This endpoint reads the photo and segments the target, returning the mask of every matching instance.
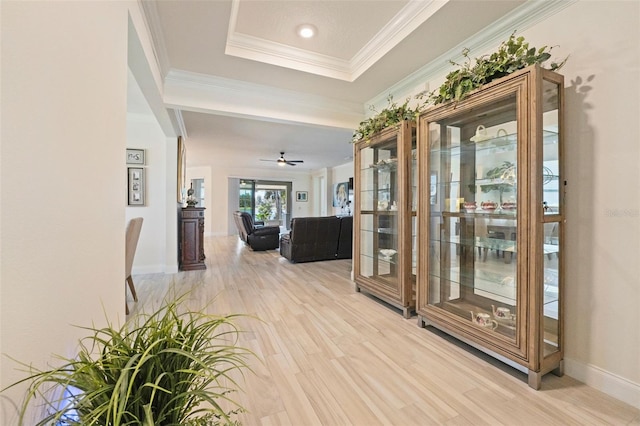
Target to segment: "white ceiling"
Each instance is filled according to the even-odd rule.
[[[165,78],[164,102],[167,107],[176,111],[187,142],[189,166],[205,165],[199,159],[205,157],[205,151],[214,145],[225,152],[225,163],[233,162],[237,167],[272,168],[278,165],[258,160],[268,158],[277,159],[281,150],[288,159],[304,159],[305,163],[287,170],[305,171],[344,164],[352,153],[351,137],[353,130],[365,116],[367,105],[385,97],[400,82],[420,83],[419,74],[429,67],[446,67],[451,54],[460,50],[483,33],[486,42],[496,44],[496,36],[503,40],[536,10],[545,2],[527,2],[523,0],[455,0],[443,1],[367,0],[319,1],[307,0],[275,1],[219,0],[211,1],[144,1],[143,6],[154,38],[155,50]],[[318,27],[318,36],[310,40],[300,39],[294,29],[305,22]]]

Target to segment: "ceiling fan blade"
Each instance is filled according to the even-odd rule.
[[[285,165],[296,166],[297,164],[304,163],[304,161],[302,160],[287,160],[284,156],[284,152],[280,152],[280,157],[276,160],[264,159],[260,159],[260,161],[276,162],[279,165]]]

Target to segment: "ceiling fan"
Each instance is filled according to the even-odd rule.
[[[280,152],[281,156],[276,160],[259,159],[261,160],[259,161],[264,161],[277,162],[279,167],[280,166],[284,166],[286,165],[295,166],[299,163],[304,163],[304,161],[302,160],[286,160],[284,157],[284,152]]]

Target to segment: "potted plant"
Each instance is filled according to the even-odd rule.
[[[63,365],[47,370],[38,370],[18,361],[22,366],[27,367],[30,375],[9,387],[26,382],[30,385],[20,412],[20,424],[24,424],[25,413],[38,398],[43,398],[47,413],[36,425],[98,425],[102,426],[131,425],[203,425],[236,424],[232,417],[244,409],[230,397],[238,386],[234,378],[248,366],[247,359],[255,355],[249,350],[238,346],[238,330],[233,321],[240,315],[217,316],[180,309],[182,298],[167,303],[153,314],[140,314],[118,329],[110,325],[104,328],[83,327],[91,334],[81,340],[77,356],[71,359],[62,357]]]

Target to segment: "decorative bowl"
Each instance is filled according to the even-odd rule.
[[[383,256],[385,260],[390,260],[393,255],[397,253],[397,251],[393,249],[380,249],[380,252]]]
[[[503,202],[502,205],[502,209],[505,210],[515,210],[516,208],[516,203],[514,202]]]
[[[498,206],[496,202],[490,201],[484,201],[486,202],[482,202],[481,205],[482,210],[491,211],[495,210]]]
[[[464,202],[463,204],[463,208],[467,211],[465,212],[474,213],[477,207],[477,203],[474,201],[470,201],[468,202]]]

